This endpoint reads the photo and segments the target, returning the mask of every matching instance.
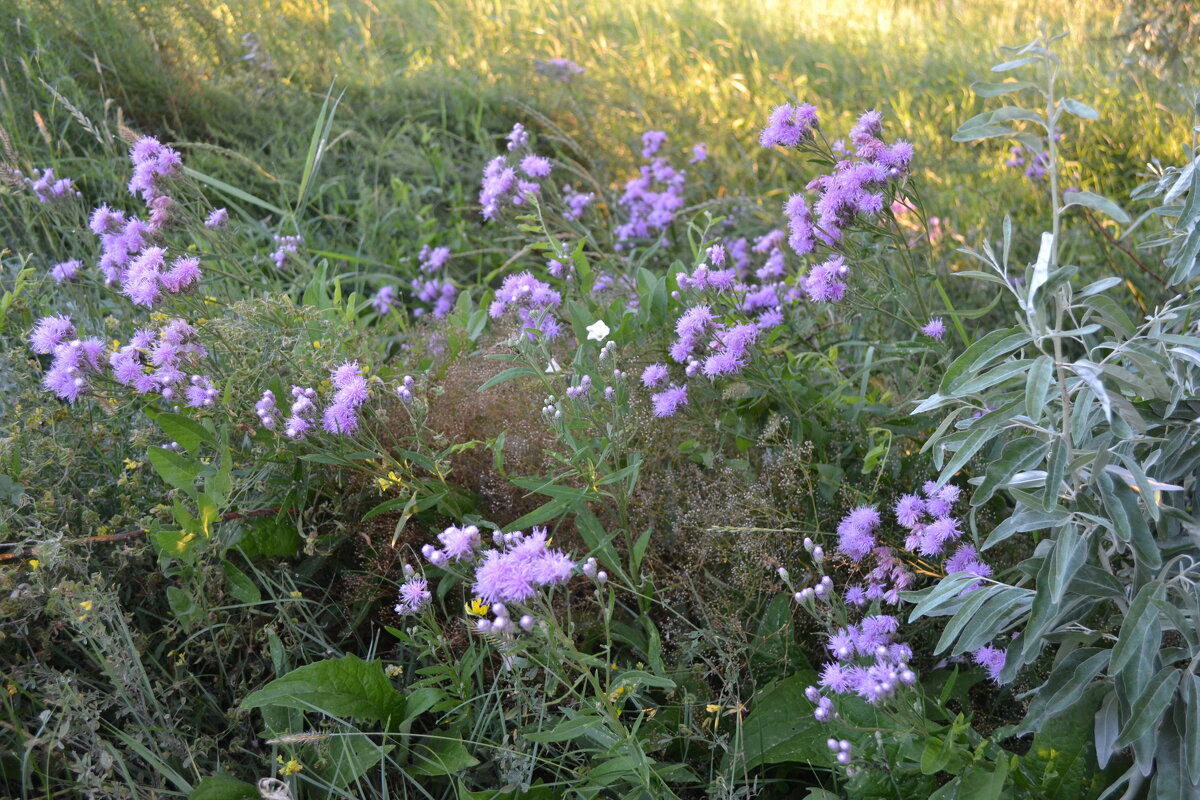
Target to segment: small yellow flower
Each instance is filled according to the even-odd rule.
[[[402,479],[393,471],[389,471],[386,477],[381,477],[376,479],[381,494],[386,493],[389,488],[398,487],[402,487],[405,485]]]
[[[464,605],[464,608],[467,614],[481,617],[487,614],[489,609],[489,605],[483,601],[482,597],[476,597],[471,602]]]
[[[30,559],[28,563],[31,570],[37,570],[40,565],[40,561],[37,559]]]
[[[92,601],[80,601],[79,606],[83,611],[88,612],[92,611],[93,605]]]
[[[303,765],[295,759],[289,759],[279,770],[279,775],[286,777],[299,773],[303,769]]]
[[[303,597],[302,591],[294,590],[289,593],[289,597],[295,599],[299,599]]]
[[[16,695],[19,691],[17,685],[10,682],[5,686],[7,693],[11,696]]]
[[[314,349],[320,349],[322,345],[320,340],[316,340],[312,342],[312,345]]]
[[[385,672],[390,677],[396,677],[404,674],[404,669],[402,665],[393,665],[386,666]]]
[[[721,708],[718,704],[707,704],[705,708],[707,712],[712,714],[716,714],[720,712]]]
[[[141,467],[143,462],[137,461],[132,460],[134,459],[126,458],[124,461],[124,470],[135,470]]]

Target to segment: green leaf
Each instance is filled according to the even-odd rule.
[[[1066,590],[1080,566],[1086,561],[1088,553],[1088,542],[1075,525],[1067,525],[1060,529],[1056,537],[1050,559],[1048,588],[1050,593],[1050,602],[1056,605],[1060,603]]]
[[[1064,441],[1061,436],[1053,440],[1047,465],[1047,472],[1042,499],[1042,509],[1049,514],[1057,507],[1065,472],[1068,452]]]
[[[288,213],[279,207],[262,200],[234,186],[199,172],[184,165],[183,170],[184,174],[193,179],[213,187],[223,193],[269,211],[279,217],[286,217]]]
[[[329,783],[338,787],[345,787],[357,780],[378,763],[393,749],[393,745],[381,745],[366,734],[355,732],[340,731],[330,738],[328,764],[322,771],[322,777]]]
[[[1055,668],[1046,682],[1033,692],[1033,699],[1028,708],[1022,731],[1038,730],[1059,712],[1072,706],[1084,693],[1093,679],[1103,670],[1109,661],[1110,650],[1101,648],[1080,648],[1073,651]]]
[[[1094,717],[1094,740],[1097,762],[1102,770],[1106,767],[1111,757],[1116,751],[1115,742],[1119,733],[1120,714],[1117,693],[1110,690]]]
[[[1045,401],[1053,385],[1053,361],[1049,356],[1043,355],[1038,357],[1033,366],[1029,370],[1026,381],[1025,400],[1025,408],[1026,414],[1032,422],[1037,423],[1044,412]]]
[[[587,714],[579,714],[574,717],[564,720],[548,731],[537,731],[523,732],[522,737],[526,740],[537,743],[553,743],[571,741],[585,737],[592,738],[599,733],[604,739],[611,738],[615,742],[615,737],[607,728],[603,719],[598,716]]]
[[[247,558],[272,557],[290,557],[296,555],[301,545],[301,536],[295,525],[285,519],[280,519],[274,516],[253,520],[249,525],[246,533],[237,543],[237,547]]]
[[[539,373],[535,370],[527,366],[509,367],[508,368],[493,376],[483,383],[476,391],[483,392],[490,388],[503,383],[523,377],[538,377]]]
[[[404,695],[394,689],[384,672],[381,661],[367,662],[351,654],[341,658],[326,660],[300,667],[277,679],[249,695],[239,706],[244,709],[278,706],[318,712],[329,716],[354,718],[382,722],[390,718],[398,721],[402,718],[406,701]]]
[[[1094,108],[1083,102],[1071,97],[1063,97],[1060,102],[1060,106],[1069,113],[1081,118],[1089,120],[1098,120],[1099,114]]]
[[[959,385],[972,377],[980,370],[995,359],[1008,354],[1029,343],[1032,339],[1017,327],[992,331],[971,345],[953,362],[944,375],[938,390],[940,394],[951,396],[956,393]]]
[[[1003,790],[1008,780],[1008,758],[1003,756],[997,759],[992,770],[986,771],[975,766],[971,767],[963,774],[959,789],[959,795],[965,799],[974,800],[999,800],[1003,795]]]
[[[203,778],[188,795],[188,800],[259,800],[260,794],[255,785],[236,779],[226,774],[220,773],[216,775]]]
[[[1122,728],[1115,744],[1117,748],[1127,747],[1160,724],[1179,684],[1180,670],[1173,667],[1165,667],[1156,674],[1139,697],[1132,704],[1133,714]]]
[[[751,712],[743,726],[745,768],[749,770],[762,765],[784,763],[800,763],[824,766],[832,763],[832,757],[825,743],[824,726],[803,710],[811,708],[811,704],[804,696],[805,687],[816,683],[816,673],[805,669],[762,689],[751,704]]]
[[[1123,621],[1117,642],[1112,651],[1112,657],[1108,673],[1114,677],[1120,674],[1131,661],[1148,647],[1157,650],[1161,633],[1156,604],[1166,597],[1165,586],[1154,580],[1142,586],[1133,600]]]
[[[231,563],[227,561],[222,564],[225,578],[231,595],[241,603],[250,604],[261,602],[261,591],[247,575]]]
[[[1021,58],[1012,60],[995,65],[991,67],[991,72],[1003,72],[1008,71],[1032,64],[1038,63],[1043,59],[1039,56],[1028,56]]]
[[[1187,770],[1190,779],[1193,784],[1200,784],[1200,675],[1192,674],[1184,677],[1185,686],[1180,689],[1186,703],[1186,712],[1183,736],[1183,747]]]
[[[1076,205],[1092,209],[1108,216],[1122,225],[1128,225],[1131,221],[1129,215],[1114,201],[1093,192],[1080,190],[1080,191],[1063,192],[1063,209]]]
[[[178,444],[190,453],[195,453],[198,449],[200,444],[205,442],[216,445],[216,441],[212,434],[200,423],[192,419],[179,414],[164,412],[152,413],[152,418],[159,426],[170,440]]]
[[[191,461],[176,452],[159,447],[152,447],[147,450],[149,460],[157,473],[169,484],[186,492],[192,497],[196,497],[195,482],[203,465]]]
[[[973,93],[980,97],[987,98],[1000,96],[1028,89],[1042,90],[1037,84],[1029,81],[1009,81],[997,83],[991,83],[976,81],[970,87]]]
[[[202,612],[192,595],[179,587],[171,586],[167,588],[168,603],[173,615],[178,619],[185,629],[190,628]]]
[[[1016,473],[1029,469],[1033,465],[1039,462],[1050,448],[1050,443],[1029,434],[1012,440],[1005,445],[1000,458],[988,466],[983,480],[973,494],[970,503],[972,507],[981,506],[991,498],[999,487],[1008,483]]]
[[[462,741],[448,733],[441,732],[436,739],[432,736],[410,748],[413,762],[407,769],[409,773],[421,776],[433,776],[454,774],[478,765],[480,761],[469,753]]]

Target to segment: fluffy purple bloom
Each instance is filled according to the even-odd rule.
[[[427,580],[422,575],[413,575],[401,585],[398,594],[399,602],[395,607],[395,611],[400,614],[408,614],[415,613],[431,601],[431,593],[428,588]]]
[[[562,583],[569,579],[576,563],[561,551],[547,548],[541,555],[532,562],[530,570],[533,581],[536,585],[544,586]]]
[[[185,392],[186,404],[190,407],[210,407],[214,405],[218,392],[210,379],[205,376],[193,375],[190,379],[190,383]]]
[[[356,408],[348,404],[333,403],[324,410],[322,424],[324,429],[331,434],[349,435],[358,429],[358,420]]]
[[[56,346],[75,333],[75,329],[69,317],[64,315],[43,317],[38,321],[29,338],[31,349],[37,354],[50,354]]]
[[[571,220],[575,220],[580,219],[583,213],[595,198],[595,194],[590,192],[586,193],[579,192],[569,187],[564,190],[563,197],[567,207],[563,212],[564,219]]]
[[[658,363],[647,366],[643,371],[641,377],[641,381],[644,387],[650,388],[658,385],[668,377],[668,372],[667,367]]]
[[[378,314],[383,315],[389,313],[398,301],[396,290],[394,286],[385,286],[379,289],[371,301],[371,305]]]
[[[78,260],[70,260],[56,264],[51,268],[50,275],[57,283],[61,283],[74,280],[78,277],[78,272],[82,266],[82,262]]]
[[[537,73],[557,81],[564,83],[570,82],[574,76],[581,75],[585,72],[584,68],[573,61],[563,58],[552,58],[547,60],[535,59],[535,68]]]
[[[170,293],[177,293],[197,283],[201,277],[201,271],[199,265],[199,259],[195,257],[177,257],[172,262],[171,269],[161,276],[162,286]]]
[[[838,662],[831,662],[824,665],[819,682],[821,686],[834,693],[845,693],[851,686],[851,675],[849,670]]]
[[[667,134],[663,131],[652,130],[645,132],[642,136],[642,140],[643,148],[641,154],[643,158],[647,159],[651,158],[657,154],[667,139]]]
[[[950,517],[942,517],[923,527],[919,534],[919,544],[917,549],[920,554],[927,557],[938,555],[942,553],[946,544],[958,538],[961,534],[956,521]]]
[[[528,133],[522,124],[518,122],[514,126],[510,132],[506,137],[507,143],[507,149],[511,152],[528,145]]]
[[[876,542],[873,533],[880,523],[880,516],[877,510],[871,506],[864,505],[854,509],[840,521],[837,531],[839,539],[838,548],[839,552],[856,561],[860,560],[875,548]]]
[[[946,326],[943,320],[939,317],[932,317],[927,324],[920,328],[921,333],[940,342],[943,338],[946,332]]]
[[[124,213],[111,209],[105,203],[92,211],[89,223],[90,230],[98,236],[120,232],[124,224]]]
[[[925,502],[916,494],[905,494],[896,503],[894,509],[898,522],[901,526],[911,530],[917,526],[925,509]]]
[[[475,549],[479,547],[481,542],[479,529],[474,524],[462,527],[452,526],[445,529],[438,537],[442,545],[442,550],[448,558],[455,561],[462,560],[468,560],[473,557]]]
[[[672,384],[665,391],[652,395],[653,412],[656,417],[668,417],[673,415],[681,405],[686,405],[688,401],[686,387]]]
[[[990,679],[994,682],[999,683],[999,676],[1006,663],[1006,654],[1004,650],[988,645],[973,652],[972,659],[978,665],[986,669]]]
[[[803,281],[803,289],[810,299],[815,302],[837,302],[843,298],[845,291],[845,280],[850,272],[841,256],[835,255],[826,261],[812,268]]]
[[[422,272],[429,273],[437,272],[445,267],[451,255],[451,251],[449,247],[443,246],[432,248],[428,245],[424,245],[418,255],[419,267]]]
[[[475,572],[474,592],[489,603],[500,602],[521,602],[532,596],[535,592],[528,560],[513,557],[512,553],[494,549],[485,551],[482,562]]]
[[[766,125],[760,135],[760,146],[767,147],[778,145],[786,147],[795,147],[812,137],[814,129],[818,123],[816,108],[809,104],[802,104],[794,108],[788,104],[783,104],[773,110]]]
[[[207,217],[204,223],[205,227],[214,230],[220,230],[226,226],[228,219],[228,211],[224,208],[216,208]]]
[[[681,338],[693,338],[703,334],[707,326],[713,323],[715,318],[709,307],[702,304],[688,308],[679,318],[675,327],[676,334]]]
[[[692,151],[693,155],[689,162],[693,164],[705,162],[708,157],[708,153],[706,143],[702,142],[693,146]]]
[[[545,178],[550,174],[552,166],[549,159],[538,155],[531,154],[524,157],[520,164],[521,170],[527,175],[532,178]]]

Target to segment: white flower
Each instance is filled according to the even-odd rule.
[[[587,340],[603,341],[609,335],[610,330],[603,320],[598,320],[586,328],[588,332]]]
[[[560,366],[555,358],[551,358],[551,359],[545,371],[547,373],[557,373],[562,371]]]

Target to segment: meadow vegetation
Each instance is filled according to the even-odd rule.
[[[737,0],[536,3],[472,0],[9,0],[0,7],[0,614],[0,795],[9,797],[366,798],[1182,798],[1200,794],[1200,595],[1197,572],[1200,354],[1200,177],[1195,10],[1161,1],[862,0],[851,5]]]

